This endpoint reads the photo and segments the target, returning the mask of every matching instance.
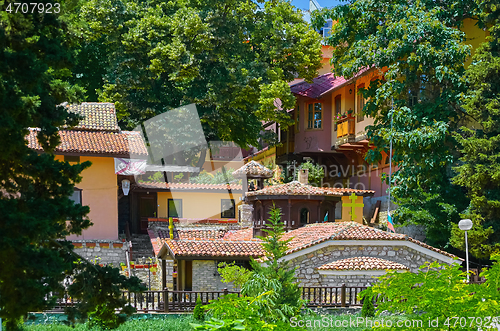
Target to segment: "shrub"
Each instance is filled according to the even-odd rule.
[[[204,321],[205,317],[205,313],[201,299],[198,297],[196,301],[196,304],[193,313],[193,318],[198,321]]]
[[[361,316],[366,318],[367,317],[374,317],[375,315],[375,309],[373,303],[373,299],[371,295],[365,294],[363,298],[363,304],[361,312]]]

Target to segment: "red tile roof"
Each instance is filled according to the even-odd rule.
[[[337,77],[332,73],[328,73],[319,76],[313,79],[313,83],[311,84],[304,81],[291,86],[290,88],[292,93],[306,97],[317,99],[321,97],[325,93],[333,88],[338,87],[347,82],[343,77]]]
[[[85,155],[106,155],[129,156],[130,154],[139,155],[147,155],[147,150],[141,137],[134,132],[124,132],[118,133],[114,132],[94,131],[84,131],[62,130],[59,133],[61,143],[56,149],[56,153],[77,153]],[[30,129],[30,133],[27,137],[29,147],[36,150],[43,151],[37,139],[38,129]]]
[[[408,270],[408,268],[402,264],[398,263],[375,257],[362,256],[358,257],[354,257],[338,260],[321,266],[316,269],[323,270],[337,270],[341,271],[354,270],[364,270],[362,271],[371,270]]]
[[[273,177],[273,171],[267,168],[259,163],[252,160],[240,168],[233,172],[233,176],[238,177],[246,177],[250,178],[255,177],[269,178]]]
[[[344,188],[333,188],[317,187],[310,185],[301,183],[297,181],[294,181],[289,183],[265,187],[264,189],[255,191],[247,192],[247,196],[268,195],[276,195],[280,196],[287,195],[307,195],[330,196],[339,196],[348,195],[354,193],[358,195],[371,195],[375,193],[375,191],[367,190],[360,190]]]
[[[253,228],[244,228],[246,229],[236,230],[231,230],[227,231],[223,238],[224,240],[239,241],[261,241],[260,239],[256,238],[253,237]]]
[[[457,256],[433,247],[414,239],[408,237],[407,235],[387,232],[382,230],[370,227],[354,222],[328,222],[322,223],[310,224],[304,227],[299,228],[286,233],[283,237],[284,240],[288,239],[292,239],[289,246],[288,254],[294,252],[307,248],[328,240],[381,240],[408,241],[423,247],[452,258]]]
[[[85,103],[70,105],[66,105],[66,109],[70,112],[76,113],[83,117],[83,118],[73,130],[109,131],[114,132],[118,132],[120,129],[117,122],[115,107],[113,103],[83,102]]]
[[[358,77],[370,69],[370,68],[363,69],[353,77],[347,81],[343,76],[337,77],[332,73],[323,74],[313,79],[313,83],[311,84],[304,81],[290,86],[291,92],[298,95],[315,99],[319,99],[325,94],[329,92],[339,88],[347,84],[350,84],[353,79],[354,78]]]
[[[220,230],[204,229],[200,230],[186,229],[177,229],[173,240],[169,239],[169,231],[148,231],[155,253],[158,254],[164,244],[175,257],[261,257],[264,253],[261,244],[261,240],[253,237],[253,227],[239,230]],[[282,240],[291,239],[287,255],[329,240],[377,240],[408,241],[448,257],[455,258],[456,256],[428,245],[402,234],[391,233],[353,222],[330,222],[324,223],[311,224],[284,234]]]
[[[176,183],[154,182],[137,182],[134,187],[143,188],[155,189],[170,190],[188,191],[195,190],[209,190],[214,191],[221,190],[226,191],[230,190],[235,191],[242,191],[242,186],[238,184],[209,184],[187,183]]]
[[[252,257],[259,257],[264,254],[264,250],[259,242],[258,242],[215,240],[172,240],[169,239],[161,241],[168,247],[174,258],[183,257]]]
[[[174,229],[174,239],[221,239],[225,236],[226,230],[200,229],[186,229],[188,230],[180,229]],[[164,239],[169,239],[169,231],[163,230],[158,230],[158,237]]]

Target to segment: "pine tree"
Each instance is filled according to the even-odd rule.
[[[8,331],[16,328],[16,321],[29,311],[40,311],[48,308],[54,302],[47,299],[49,294],[65,292],[62,283],[66,276],[76,273],[86,281],[74,282],[81,285],[79,300],[85,295],[94,299],[85,301],[87,312],[95,311],[98,306],[106,303],[125,287],[139,289],[137,281],[109,273],[98,266],[89,266],[87,262],[76,263],[80,258],[74,253],[72,243],[63,239],[70,234],[78,234],[92,224],[87,217],[88,207],[75,204],[70,198],[76,185],[81,179],[80,172],[91,164],[87,162],[73,165],[55,160],[54,149],[60,142],[57,128],[77,124],[78,118],[67,113],[64,107],[59,105],[64,102],[76,102],[83,90],[68,83],[73,54],[70,49],[72,37],[69,33],[62,14],[55,13],[57,6],[63,14],[68,9],[65,1],[45,2],[45,8],[52,4],[52,13],[41,13],[37,10],[26,13],[15,13],[16,7],[14,1],[3,1],[0,16],[0,246],[0,317],[6,321]],[[45,152],[39,153],[29,148],[26,138],[30,128],[38,128],[37,139]],[[124,302],[119,299],[111,301],[110,309],[124,306]],[[114,286],[99,286],[107,283]],[[9,8],[15,12],[5,11]]]
[[[458,173],[454,179],[455,183],[464,186],[471,201],[466,213],[462,216],[473,220],[474,226],[472,230],[468,232],[471,253],[479,258],[488,258],[494,250],[500,250],[500,7],[497,1],[488,0],[484,1],[478,1],[480,12],[480,22],[491,32],[486,42],[478,48],[466,73],[470,84],[468,92],[464,98],[464,107],[470,119],[467,127],[462,127],[462,133],[456,135],[462,151],[461,164],[455,169]],[[464,235],[455,224],[452,234],[452,245],[464,250]]]
[[[281,240],[285,232],[283,224],[281,220],[281,210],[273,206],[270,212],[270,217],[267,224],[268,228],[263,231],[267,232],[267,236],[258,238],[263,240],[262,245],[265,251],[264,260],[264,265],[254,260],[251,261],[251,265],[254,270],[251,278],[242,288],[242,294],[255,297],[270,290],[275,292],[275,299],[272,305],[279,316],[283,320],[296,315],[300,310],[304,302],[301,298],[301,292],[295,277],[295,269],[290,266],[288,261],[283,259],[287,250],[291,239],[285,240]]]

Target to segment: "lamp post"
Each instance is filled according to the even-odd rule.
[[[465,232],[465,238],[466,258],[466,263],[467,279],[467,283],[469,283],[469,270],[468,251],[468,244],[467,231],[471,229],[473,225],[472,221],[469,219],[464,219],[459,221],[458,226],[461,230]]]

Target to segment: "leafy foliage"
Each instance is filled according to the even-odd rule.
[[[489,258],[492,252],[500,249],[500,165],[499,161],[500,151],[500,78],[499,74],[500,68],[500,8],[496,2],[490,1],[478,1],[481,23],[489,28],[490,34],[486,42],[478,48],[466,73],[470,86],[463,99],[464,103],[464,108],[471,119],[455,136],[461,149],[460,165],[456,168],[457,174],[454,178],[455,183],[466,188],[470,203],[469,207],[463,217],[472,219],[474,224],[473,230],[469,231],[471,253],[475,256],[481,258]],[[453,246],[464,250],[464,238],[463,233],[455,224],[452,234],[451,242]]]
[[[363,298],[363,303],[361,312],[361,316],[366,318],[367,317],[374,317],[375,315],[375,309],[373,303],[373,299],[371,296],[367,295],[366,294]]]
[[[298,173],[301,169],[305,169],[309,170],[308,175],[308,182],[313,185],[320,186],[322,182],[322,180],[325,176],[325,170],[322,166],[318,164],[314,164],[314,163],[308,160],[300,165],[299,167],[295,167],[295,165],[290,163],[287,164],[287,171],[281,174],[283,182],[288,183],[294,180],[298,180]]]
[[[272,301],[272,310],[269,316],[270,320],[280,320],[284,321],[298,314],[304,303],[295,277],[295,269],[290,267],[289,262],[282,259],[288,249],[288,245],[291,239],[285,240],[281,240],[285,231],[281,219],[281,209],[273,207],[270,211],[270,217],[267,223],[268,228],[263,230],[267,233],[267,236],[259,238],[263,240],[262,245],[266,254],[263,257],[265,266],[252,259],[251,264],[254,270],[250,279],[242,288],[242,294],[256,297],[268,291],[275,293],[275,297]]]
[[[119,269],[108,266],[103,267],[81,260],[76,263],[75,274],[72,278],[72,283],[68,287],[68,295],[78,302],[74,307],[67,308],[68,320],[72,323],[89,321],[89,327],[98,327],[102,329],[112,329],[117,327],[121,324],[126,321],[127,317],[135,313],[136,309],[128,304],[121,291],[125,288],[132,292],[139,292],[147,289],[140,284],[140,279],[136,277],[129,278],[119,274]],[[119,314],[115,313],[118,308],[122,308]]]
[[[78,70],[78,80],[90,91],[89,97],[97,90],[100,101],[115,101],[121,128],[133,128],[141,122],[180,105],[196,103],[207,140],[235,141],[239,146],[257,145],[257,139],[262,127],[261,121],[276,121],[286,126],[292,122],[285,110],[294,107],[295,100],[287,83],[297,76],[312,80],[321,64],[320,36],[302,20],[302,15],[287,1],[258,1],[246,0],[216,1],[159,1],[139,2],[131,0],[92,0],[84,4],[80,11],[84,26]],[[277,97],[282,104],[275,105]]]
[[[335,47],[332,60],[336,74],[350,78],[362,70],[371,70],[375,76],[384,78],[370,82],[370,86],[359,90],[367,101],[362,112],[374,118],[374,125],[368,127],[368,138],[375,144],[375,148],[367,153],[367,161],[372,162],[380,161],[382,150],[387,152],[390,138],[393,138],[394,149],[393,160],[398,167],[392,177],[393,184],[392,195],[399,206],[394,216],[396,220],[426,225],[428,242],[442,247],[447,243],[451,229],[451,223],[456,223],[460,218],[459,214],[468,203],[460,189],[451,183],[451,167],[457,157],[453,135],[464,115],[460,107],[460,94],[465,92],[464,66],[470,47],[464,43],[464,35],[459,29],[463,18],[475,10],[476,5],[472,0],[439,2],[428,0],[413,2],[390,0],[357,0],[349,4],[314,13],[313,20],[318,28],[327,16],[337,21],[327,42]],[[391,131],[391,118],[393,118],[393,128]]]
[[[448,265],[435,262],[421,266],[418,273],[408,272],[401,273],[390,271],[384,276],[379,277],[379,282],[361,293],[361,295],[379,297],[377,315],[384,311],[395,313],[403,313],[408,315],[419,314],[416,318],[423,320],[434,320],[438,318],[442,327],[448,318],[465,317],[468,321],[466,327],[455,326],[452,330],[470,330],[470,317],[480,318],[483,322],[487,316],[496,316],[498,311],[498,304],[500,297],[498,290],[500,283],[500,256],[495,256],[497,261],[491,269],[482,272],[481,276],[486,277],[486,282],[482,284],[467,284],[465,280],[465,273],[461,271],[458,264]],[[407,326],[401,330],[410,330]]]
[[[193,313],[193,318],[198,321],[204,321],[205,319],[205,311],[203,307],[201,306],[203,305],[201,299],[202,298],[197,298],[195,307]]]
[[[218,265],[218,271],[222,278],[221,281],[225,283],[233,283],[235,287],[239,287],[239,289],[243,285],[250,279],[252,272],[247,269],[242,267],[236,266],[234,262],[230,263],[223,262]]]
[[[235,179],[232,173],[236,170],[232,168],[227,169],[223,168],[223,169],[219,170],[212,174],[204,170],[194,177],[190,178],[190,183],[209,184],[223,184],[237,182],[240,180]]]
[[[277,208],[273,208],[270,212],[270,218],[268,222],[269,229],[265,230],[269,235],[261,238],[265,241],[262,244],[265,251],[265,267],[255,260],[251,261],[253,272],[234,265],[225,266],[219,269],[223,282],[234,282],[236,286],[241,286],[241,296],[234,294],[228,294],[205,306],[214,318],[229,321],[240,319],[244,320],[243,325],[250,330],[290,329],[289,318],[299,315],[304,303],[294,275],[295,269],[289,267],[288,262],[281,260],[287,249],[289,240],[281,240],[284,231],[281,219],[281,211]]]
[[[196,324],[194,323],[190,323],[194,330],[219,330],[223,331],[238,330],[244,330],[246,329],[243,324],[244,320],[221,320],[214,318],[212,318],[203,325]]]

